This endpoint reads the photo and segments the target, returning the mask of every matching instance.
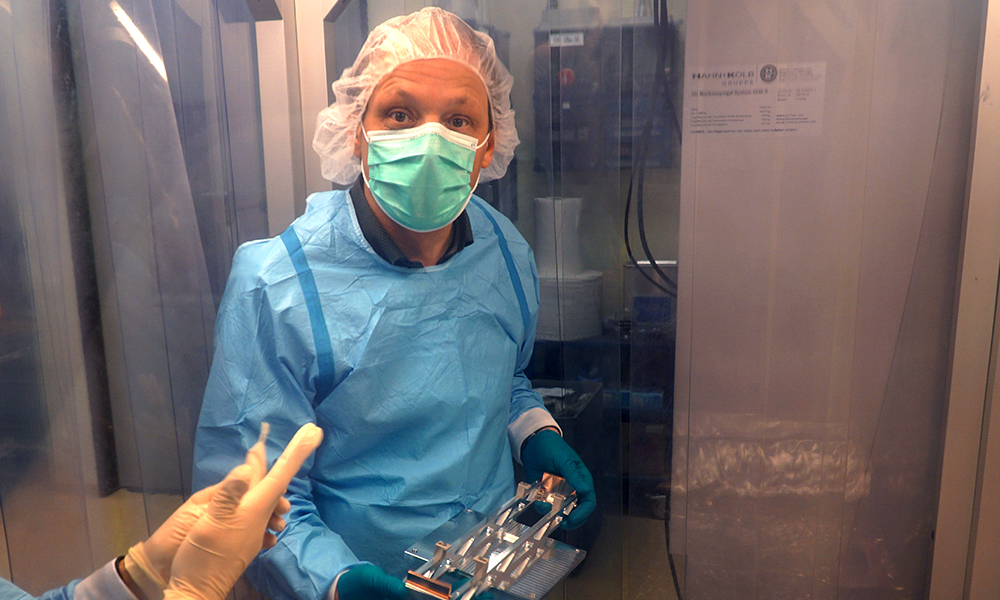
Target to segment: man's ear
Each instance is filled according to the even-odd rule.
[[[480,169],[484,169],[491,164],[495,145],[495,138],[492,131],[484,147],[484,151],[480,163]]]
[[[359,124],[357,128],[354,140],[354,150],[353,152],[354,156],[360,159],[362,155],[362,124]]]

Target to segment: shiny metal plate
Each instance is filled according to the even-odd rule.
[[[547,475],[543,481],[531,486],[520,484],[517,495],[492,514],[485,517],[472,511],[465,511],[444,524],[407,551],[413,567],[407,577],[407,584],[412,598],[448,600],[469,600],[476,598],[535,600],[541,598],[585,559],[586,552],[548,537],[576,505],[575,492],[560,478]],[[552,510],[532,525],[526,525],[514,519],[536,501],[550,502]]]

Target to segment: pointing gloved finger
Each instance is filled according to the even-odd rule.
[[[248,494],[247,500],[252,506],[261,503],[276,505],[286,490],[288,485],[306,460],[318,446],[323,437],[323,431],[316,425],[308,423],[300,428],[265,477]]]

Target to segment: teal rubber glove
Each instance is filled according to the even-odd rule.
[[[542,430],[533,435],[524,446],[521,454],[522,464],[530,483],[540,480],[544,472],[563,477],[576,491],[578,496],[578,504],[561,525],[566,530],[574,529],[584,524],[597,505],[594,485],[592,476],[577,453],[567,444],[559,433],[552,430]]]
[[[407,592],[403,581],[389,576],[380,568],[371,564],[362,564],[349,570],[341,575],[337,583],[337,600],[405,600]]]

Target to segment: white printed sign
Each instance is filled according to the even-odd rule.
[[[550,35],[550,47],[561,47],[584,46],[584,32],[552,32]]]
[[[793,136],[815,135],[822,134],[826,62],[809,63],[763,64],[728,67],[699,68],[686,75],[686,132],[691,135],[760,135]]]

